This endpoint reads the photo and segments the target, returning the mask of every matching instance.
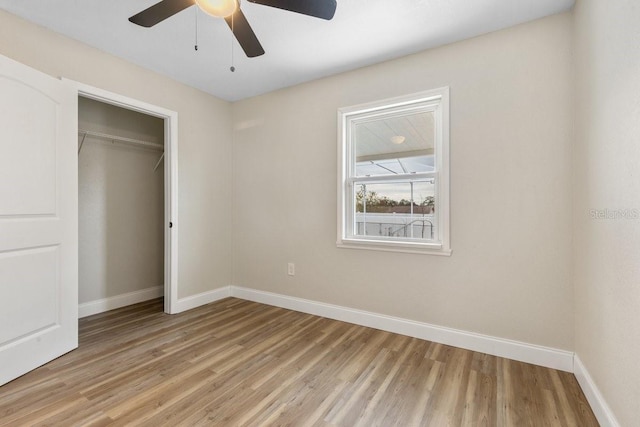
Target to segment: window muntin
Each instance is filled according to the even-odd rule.
[[[368,105],[341,109],[339,113],[340,127],[340,161],[339,228],[338,245],[374,249],[403,249],[449,253],[448,228],[448,88]]]

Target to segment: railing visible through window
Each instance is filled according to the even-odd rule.
[[[428,180],[413,180],[401,182],[371,183],[356,184],[355,205],[356,210],[355,217],[356,224],[354,235],[359,236],[372,236],[415,239],[434,240],[435,206],[435,179]]]

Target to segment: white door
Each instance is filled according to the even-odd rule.
[[[0,55],[0,385],[9,381],[77,347],[77,134],[77,93],[67,82],[63,82]]]

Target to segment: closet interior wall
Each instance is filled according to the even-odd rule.
[[[79,304],[83,304],[115,298],[133,293],[162,295],[164,283],[164,163],[159,161],[164,151],[148,146],[127,142],[123,139],[145,141],[162,147],[164,143],[164,123],[162,119],[81,97],[78,108],[79,176]],[[114,139],[96,134],[113,135]]]

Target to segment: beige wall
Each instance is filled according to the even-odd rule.
[[[78,161],[79,247],[79,302],[83,303],[164,285],[164,176],[162,167],[153,170],[163,152],[128,144],[113,144],[107,140],[88,135],[78,137],[84,140]],[[80,98],[78,108],[78,127],[83,130],[142,140],[163,146],[164,141],[164,120],[85,98]]]
[[[571,271],[571,142],[573,117],[571,91],[571,14],[563,14],[459,43],[246,100],[233,104],[234,140],[234,227],[233,232],[234,284],[258,289],[563,349],[573,349],[573,309]],[[336,109],[342,107],[444,86],[451,87],[451,226],[453,255],[448,257],[342,249],[336,247],[336,194],[337,180]],[[287,276],[287,261],[296,263],[296,276]]]
[[[574,260],[576,312],[575,327],[576,351],[622,426],[637,426],[640,419],[640,301],[640,218],[624,219],[593,219],[591,209],[610,212],[640,209],[640,4],[624,0],[578,0],[575,10],[576,71],[577,82],[576,99],[577,112],[575,146]]]
[[[20,19],[0,10],[0,53],[53,76],[61,76],[176,111],[179,116],[178,166],[179,172],[179,228],[178,293],[180,298],[228,285],[231,281],[231,228],[225,225],[231,223],[231,214],[227,201],[231,199],[231,151],[230,106],[226,102],[83,44]]]

